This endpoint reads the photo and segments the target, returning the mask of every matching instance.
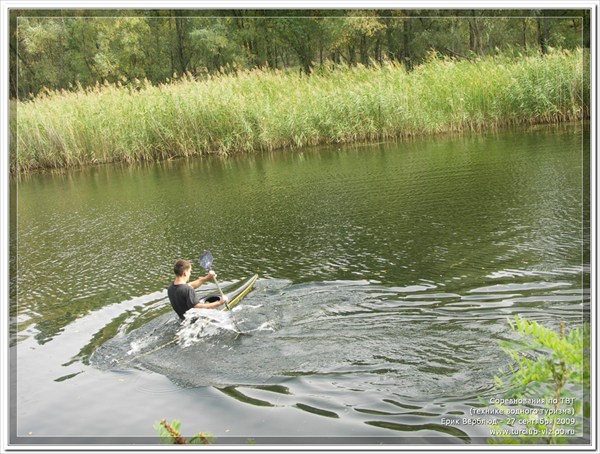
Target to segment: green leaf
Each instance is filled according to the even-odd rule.
[[[170,424],[173,429],[178,433],[182,432],[181,431],[181,421],[177,420],[173,420]]]
[[[215,439],[212,435],[208,433],[201,432],[190,438],[189,443],[192,444],[209,444],[214,443]]]

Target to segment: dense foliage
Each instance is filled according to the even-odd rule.
[[[296,71],[252,69],[234,74],[220,74],[199,80],[189,73],[168,84],[153,85],[146,79],[135,79],[127,85],[106,83],[70,91],[44,91],[31,101],[13,102],[13,112],[18,109],[18,122],[11,122],[12,171],[25,171],[38,168],[77,166],[90,163],[168,159],[174,157],[261,151],[323,144],[364,142],[446,132],[477,131],[507,125],[556,122],[580,119],[586,116],[589,84],[582,76],[587,51],[556,51],[544,56],[514,58],[501,55],[473,60],[456,60],[431,53],[428,61],[408,72],[401,63],[389,63],[372,67],[331,65],[320,69],[308,77]]]
[[[361,10],[198,10],[154,10],[142,11],[120,10],[11,10],[10,74],[11,95],[22,99],[36,94],[45,89],[71,89],[79,84],[85,88],[103,82],[128,84],[132,81],[146,79],[153,84],[168,82],[175,75],[190,74],[197,77],[218,72],[260,68],[295,68],[308,74],[328,62],[367,66],[388,61],[400,62],[408,70],[425,61],[432,50],[442,55],[465,58],[515,51],[522,53],[546,53],[552,48],[572,49],[589,46],[589,11],[573,10]]]
[[[558,332],[532,321],[516,317],[512,327],[519,335],[519,340],[502,343],[502,348],[512,359],[514,365],[495,379],[499,388],[508,390],[504,399],[496,399],[496,406],[504,416],[492,429],[493,438],[489,442],[498,443],[544,443],[551,444],[568,443],[581,435],[585,418],[590,418],[589,395],[584,394],[584,390],[590,390],[589,348],[590,342],[590,327],[586,324],[567,333],[562,322]]]

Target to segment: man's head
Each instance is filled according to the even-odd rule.
[[[186,272],[190,275],[192,265],[189,261],[182,259],[180,259],[175,263],[174,268],[174,272],[177,277],[182,277]]]

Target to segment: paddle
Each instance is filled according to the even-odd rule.
[[[205,250],[203,254],[199,259],[200,266],[208,272],[212,269],[213,256],[209,250]],[[238,333],[241,333],[239,326],[228,303],[225,301],[225,305],[231,315],[233,323]],[[216,277],[213,278],[223,300],[225,298],[222,290]]]

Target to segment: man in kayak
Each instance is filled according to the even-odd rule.
[[[228,302],[227,297],[215,299],[210,297],[210,301],[199,300],[194,291],[203,284],[217,277],[215,272],[211,270],[207,275],[191,282],[189,282],[192,270],[192,266],[189,261],[181,259],[176,262],[174,266],[175,279],[168,288],[168,297],[173,308],[182,321],[184,319],[184,315],[187,310],[194,308],[205,308],[210,309],[218,307]]]

